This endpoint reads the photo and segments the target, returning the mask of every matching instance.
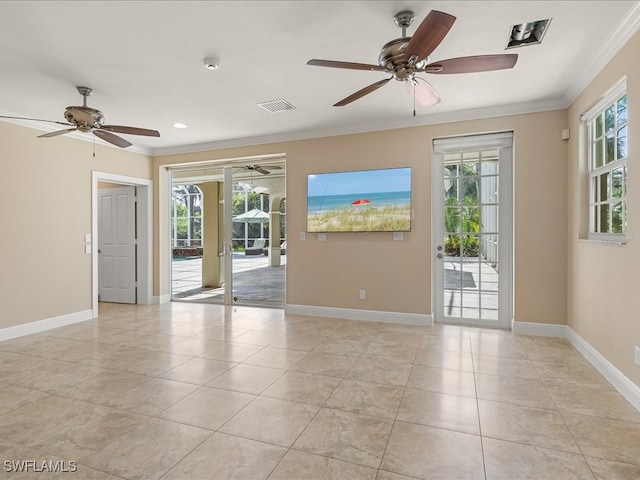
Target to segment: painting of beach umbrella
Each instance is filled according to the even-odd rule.
[[[359,199],[354,201],[350,204],[353,206],[356,206],[367,205],[371,203],[371,201],[366,199]]]

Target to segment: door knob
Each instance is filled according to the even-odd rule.
[[[442,259],[443,258],[443,254],[441,253],[437,253],[436,257],[439,259]]]

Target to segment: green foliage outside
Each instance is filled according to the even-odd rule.
[[[480,243],[479,238],[476,234],[480,232],[480,209],[471,196],[466,196],[462,205],[458,204],[457,198],[453,197],[448,198],[445,202],[445,229],[447,233],[447,237],[444,244],[445,254],[451,256],[459,256],[462,250],[462,256],[469,257],[477,257],[480,252]]]

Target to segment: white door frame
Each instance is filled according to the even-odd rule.
[[[136,221],[138,246],[137,263],[138,280],[137,278],[138,289],[137,304],[149,304],[153,303],[153,196],[153,181],[151,180],[96,171],[92,171],[92,230],[91,235],[92,255],[92,312],[95,318],[98,314],[98,223],[98,182],[106,182],[137,187],[137,214]]]
[[[513,195],[512,189],[513,181],[513,132],[503,132],[437,139],[433,143],[432,180],[432,307],[434,322],[444,322],[444,299],[442,293],[444,282],[444,273],[442,268],[442,260],[436,257],[443,252],[437,251],[437,246],[442,244],[444,236],[443,214],[444,208],[444,189],[443,174],[444,152],[451,150],[459,150],[467,148],[499,148],[499,223],[498,230],[500,234],[499,241],[498,264],[508,268],[499,268],[499,317],[497,322],[479,319],[471,323],[474,326],[482,326],[502,328],[506,329],[511,327],[513,315]],[[457,321],[451,319],[446,321],[465,324],[464,319]]]

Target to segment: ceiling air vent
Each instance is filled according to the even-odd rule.
[[[529,45],[540,44],[551,20],[552,19],[546,19],[535,21],[522,23],[513,26],[510,31],[510,35],[507,44],[506,49],[521,47]]]
[[[280,100],[275,100],[259,103],[258,106],[272,113],[280,112],[288,110],[292,110],[296,108],[284,99],[278,99]]]

